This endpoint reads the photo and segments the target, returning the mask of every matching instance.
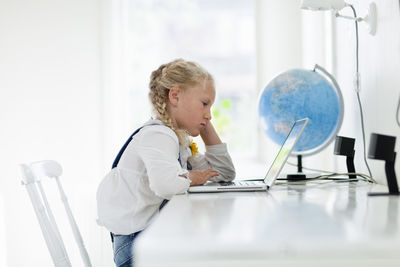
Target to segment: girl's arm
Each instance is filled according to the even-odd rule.
[[[223,144],[215,130],[211,122],[208,122],[206,127],[199,133],[201,137],[206,146],[206,151],[205,155],[197,154],[193,159],[193,170],[199,170],[212,169],[218,172],[219,175],[208,178],[213,181],[232,181],[235,177],[235,170],[230,156],[228,153],[226,144]],[[189,171],[189,172],[191,176],[191,171]]]

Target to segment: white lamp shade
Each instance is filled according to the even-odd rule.
[[[346,3],[342,0],[302,0],[301,3],[301,9],[314,10],[336,10],[336,11],[340,10],[346,6]]]

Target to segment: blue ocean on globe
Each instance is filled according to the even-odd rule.
[[[343,101],[340,92],[322,75],[312,70],[292,69],[281,74],[276,77],[265,87],[260,96],[258,109],[261,127],[268,137],[281,146],[295,121],[306,117],[309,118],[309,122],[293,151],[296,154],[310,154],[315,153],[324,147],[334,138],[341,123],[343,112]]]

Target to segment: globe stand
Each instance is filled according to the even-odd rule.
[[[396,156],[396,152],[394,152],[396,137],[392,136],[382,135],[373,133],[371,134],[368,158],[381,160],[385,160],[385,170],[388,188],[390,192],[369,192],[367,196],[387,196],[394,195],[396,196],[400,195],[394,168]]]
[[[302,172],[302,157],[301,155],[297,155],[297,162],[298,160],[297,169],[297,173],[295,174],[288,174],[287,176],[287,180],[304,180],[306,179],[306,175]]]

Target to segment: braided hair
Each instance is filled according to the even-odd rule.
[[[151,74],[149,86],[150,89],[149,96],[150,101],[157,119],[161,120],[165,125],[173,130],[177,136],[179,141],[179,144],[185,146],[189,145],[189,134],[183,129],[176,129],[173,127],[172,120],[168,111],[169,91],[173,86],[178,86],[183,90],[190,86],[209,81],[214,82],[213,77],[203,68],[197,63],[181,59],[177,59],[173,61],[162,65]]]

